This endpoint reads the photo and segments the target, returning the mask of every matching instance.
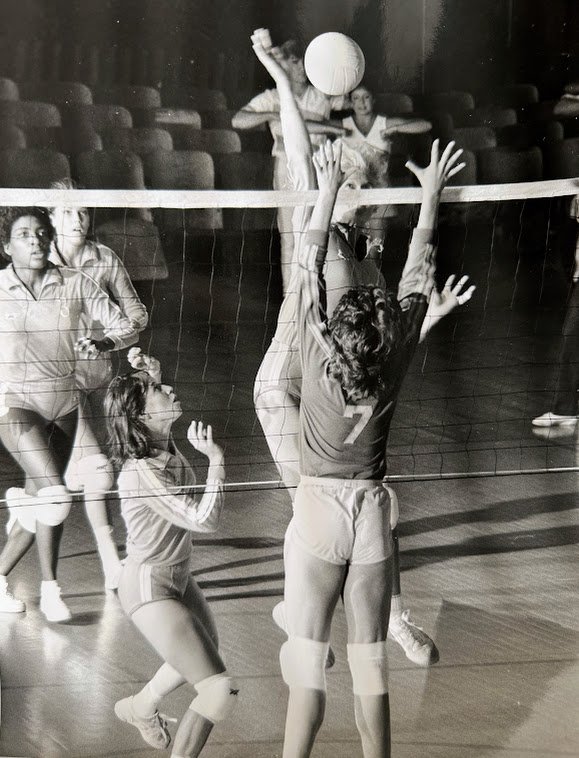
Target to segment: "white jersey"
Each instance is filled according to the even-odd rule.
[[[54,264],[60,266],[69,266],[91,277],[100,288],[104,290],[121,311],[132,323],[137,333],[141,332],[146,326],[148,321],[148,314],[135,289],[122,262],[110,248],[99,243],[88,241],[70,263],[64,262],[56,247],[52,248],[49,259]],[[88,391],[106,386],[112,377],[112,365],[110,356],[106,353],[102,353],[93,361],[80,360],[77,364],[76,371],[79,386]],[[89,318],[81,315],[80,330],[84,329],[84,333],[98,339],[104,337],[104,326],[99,322],[91,322]]]
[[[91,278],[76,270],[68,268],[58,268],[49,263],[39,294],[35,297],[19,278],[10,264],[0,272],[0,382],[13,387],[24,387],[30,382],[59,379],[74,374],[77,357],[74,348],[84,318],[90,323],[99,322],[102,326],[102,336],[111,339],[116,350],[136,342],[137,332],[130,321]]]
[[[191,531],[212,532],[217,529],[223,503],[223,487],[220,481],[207,481],[207,491],[201,497],[195,496],[189,488],[197,483],[193,470],[182,454],[174,447],[173,452],[159,451],[158,455],[140,459],[129,459],[124,464],[118,479],[118,489],[121,502],[121,512],[127,528],[127,554],[137,563],[149,563],[161,565],[174,565],[187,559],[191,552]]]

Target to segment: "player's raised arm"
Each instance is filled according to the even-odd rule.
[[[290,176],[296,189],[309,189],[315,187],[313,167],[311,161],[312,151],[310,139],[306,124],[293,94],[289,77],[276,55],[276,48],[272,47],[270,35],[268,29],[256,29],[251,37],[252,45],[257,57],[275,81],[279,96],[280,104],[280,118],[283,138]]]

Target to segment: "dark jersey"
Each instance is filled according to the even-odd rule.
[[[385,453],[389,429],[400,387],[419,340],[421,328],[434,282],[434,247],[430,242],[431,230],[415,230],[398,292],[403,315],[404,337],[400,349],[384,365],[385,389],[375,397],[355,403],[347,402],[340,383],[329,374],[331,347],[324,308],[323,281],[322,274],[328,236],[325,232],[311,231],[299,254],[301,278],[298,305],[298,329],[302,370],[300,442],[300,472],[306,476],[369,480],[382,479],[386,471]]]

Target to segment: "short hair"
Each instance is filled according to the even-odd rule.
[[[64,177],[60,179],[53,181],[50,186],[50,189],[59,190],[74,190],[81,189],[81,185],[73,179],[69,177]],[[57,206],[52,206],[47,209],[49,213],[53,213],[55,211]]]
[[[388,390],[396,381],[399,351],[403,338],[402,311],[394,293],[377,287],[361,286],[349,290],[340,299],[328,323],[328,329],[332,344],[332,353],[329,370],[332,377],[339,381],[349,401],[357,402],[363,399],[377,396],[380,392]],[[392,361],[392,372],[385,371],[388,358]]]
[[[34,206],[5,206],[0,208],[0,241],[3,245],[7,244],[10,240],[13,225],[19,218],[30,216],[35,218],[42,222],[48,230],[50,239],[54,238],[54,230],[50,218],[46,209]]]
[[[136,371],[117,376],[110,382],[104,401],[105,414],[109,437],[109,450],[111,459],[121,466],[127,459],[139,459],[149,456],[152,446],[152,440],[148,427],[140,418],[145,411],[146,396],[148,388],[152,382],[151,378],[145,371]]]
[[[304,47],[302,43],[295,39],[289,39],[280,45],[279,49],[284,59],[288,59],[291,57],[295,57],[298,59],[303,59],[305,54]]]
[[[340,166],[342,171],[346,176],[354,171],[361,171],[365,173],[369,184],[373,187],[384,187],[388,185],[388,171],[389,155],[378,150],[369,145],[363,144],[354,148],[349,145],[340,138],[338,138],[332,143],[334,151],[337,149],[338,144],[342,144],[342,152]]]

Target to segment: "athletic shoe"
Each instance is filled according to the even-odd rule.
[[[53,622],[58,622],[70,620],[72,615],[69,609],[61,597],[61,587],[55,582],[42,582],[41,589],[40,609],[48,621]]]
[[[143,718],[136,715],[133,709],[133,697],[129,696],[116,702],[114,707],[114,711],[117,718],[137,728],[146,743],[156,749],[166,749],[169,745],[171,741],[171,737],[167,727],[167,723],[161,716],[157,710],[151,718]]]
[[[439,653],[432,639],[419,627],[409,619],[409,611],[407,610],[400,615],[391,616],[389,623],[388,636],[399,644],[404,651],[407,658],[418,665],[427,667],[436,663],[439,659]]]
[[[26,609],[24,602],[14,597],[8,588],[6,577],[0,577],[0,613],[23,613]]]
[[[550,412],[548,412],[537,417],[532,420],[532,425],[536,427],[568,426],[575,425],[577,422],[577,416],[571,415],[561,415]]]
[[[287,634],[284,601],[281,601],[275,605],[272,611],[272,617],[275,623],[283,632]],[[332,648],[329,647],[326,659],[325,668],[330,669],[335,665],[335,655]]]

